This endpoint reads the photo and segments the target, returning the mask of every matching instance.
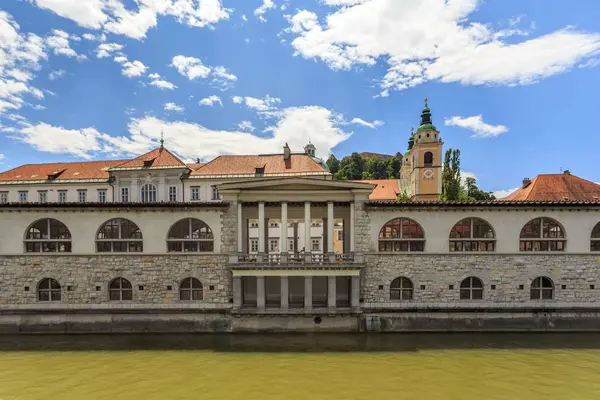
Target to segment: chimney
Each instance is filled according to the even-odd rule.
[[[522,182],[522,188],[526,188],[531,182],[532,181],[528,178],[524,178]]]
[[[196,161],[198,163],[200,163],[200,159],[198,157]]]
[[[286,143],[283,149],[284,149],[284,160],[286,161],[290,159],[291,157],[291,151],[287,143]]]
[[[566,175],[571,175],[570,170],[566,170],[562,173]]]

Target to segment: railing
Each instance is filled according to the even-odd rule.
[[[240,254],[230,257],[230,263],[251,263],[268,264],[346,264],[361,263],[363,258],[355,255],[354,253],[335,254],[309,253],[271,253],[267,254]]]

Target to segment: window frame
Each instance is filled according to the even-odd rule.
[[[68,227],[63,222],[53,218],[43,218],[37,220],[28,226],[25,232],[25,235],[23,240],[25,253],[68,253],[72,252],[72,236]],[[45,221],[47,222],[46,230],[48,237],[46,238],[40,237],[39,239],[33,238],[29,238],[32,229],[39,223]],[[53,238],[51,237],[53,230],[51,224],[54,221],[61,225],[54,226],[54,230],[59,232],[59,235],[63,230],[62,234],[68,236],[68,238]],[[61,251],[61,244],[65,244],[65,250]],[[39,250],[29,250],[29,248],[35,248],[39,246]],[[52,247],[56,250],[44,250]],[[45,247],[52,244],[54,246]],[[41,230],[39,235],[42,236]]]
[[[544,276],[538,276],[531,281],[530,286],[530,300],[539,301],[554,300],[554,294],[555,286],[554,281],[550,277]],[[548,293],[548,290],[550,294],[550,298],[544,298],[544,292]],[[544,286],[545,281],[549,282],[551,286]],[[538,292],[538,296],[534,296],[534,291]],[[535,286],[536,282],[539,282],[539,286]]]
[[[156,203],[158,198],[158,191],[157,186],[151,183],[145,183],[140,189],[140,201],[143,203]]]
[[[496,252],[496,244],[497,240],[495,231],[491,224],[482,218],[476,217],[466,217],[455,223],[451,229],[449,236],[449,252],[455,253],[456,252],[460,253],[463,252],[473,253],[482,252]],[[456,227],[462,225],[461,223],[469,219],[470,230],[469,228],[470,237],[457,237],[453,238],[452,235]],[[474,237],[475,228],[474,228],[476,220],[487,226],[492,234],[492,237]],[[489,251],[488,246],[491,243],[493,249]],[[486,245],[482,251],[481,244]],[[470,249],[466,250],[468,246]],[[462,249],[458,249],[459,246]]]
[[[86,203],[87,201],[87,190],[85,189],[79,189],[77,190],[78,196],[78,202],[81,203]]]
[[[434,157],[433,152],[430,151],[426,151],[423,155],[423,163],[424,167],[429,168],[433,166],[434,162]],[[431,158],[429,163],[428,161],[428,154]]]
[[[28,202],[28,191],[20,191],[18,192],[19,196],[19,201],[20,203],[24,203]]]
[[[66,203],[67,201],[67,190],[59,190],[57,191],[58,195],[58,202],[61,203]]]
[[[592,231],[590,237],[590,251],[593,252],[600,252],[600,222],[598,222],[592,229]]]
[[[279,239],[275,238],[270,238],[269,241],[269,252],[273,252],[277,251],[278,252],[280,251],[279,246]]]
[[[106,221],[100,226],[96,233],[95,240],[95,245],[96,253],[143,253],[143,233],[137,224],[130,220],[122,217],[116,217],[118,218],[113,218]],[[113,222],[117,222],[117,238],[100,238],[100,236],[106,226]],[[139,232],[139,238],[123,238],[123,222],[131,223],[134,233]],[[121,250],[114,251],[116,243],[121,244],[125,244],[125,251]],[[111,250],[100,250],[100,245],[109,244]],[[132,245],[135,250],[131,251]]]
[[[39,190],[38,193],[38,202],[41,203],[47,203],[47,190]]]
[[[566,251],[567,237],[564,227],[555,219],[548,217],[537,217],[528,221],[522,228],[519,235],[519,252],[559,252],[561,253]],[[563,237],[544,237],[544,225],[545,219],[555,224],[559,228],[559,232]],[[539,230],[540,232],[539,237],[524,237],[526,227],[531,224],[532,224],[539,219]],[[559,244],[562,245],[562,249],[558,249]]]
[[[121,187],[120,190],[120,198],[122,203],[128,203],[130,198],[129,193],[129,187]]]
[[[311,238],[311,252],[316,251],[321,251],[321,238]]]
[[[421,225],[414,219],[405,217],[396,217],[386,222],[381,228],[378,235],[378,251],[385,253],[405,253],[416,252],[420,253],[425,252],[426,238],[425,232]],[[404,221],[408,222],[409,226],[413,223],[420,232],[422,237],[414,237],[404,238],[403,225]],[[388,225],[391,230],[395,225],[389,225],[396,221],[399,221],[398,225],[399,229],[399,237],[386,237],[382,238],[382,235],[388,235],[384,231]],[[392,250],[388,250],[387,247],[392,247]],[[386,248],[382,251],[382,245]],[[406,250],[402,249],[406,246]]]
[[[111,280],[108,285],[108,297],[109,301],[117,301],[122,302],[127,301],[125,302],[133,301],[133,286],[131,282],[127,279],[120,276]],[[120,297],[117,299],[112,298],[112,293],[117,293]],[[124,298],[124,293],[129,293],[130,298]],[[114,282],[118,282],[118,287],[113,287]],[[126,282],[130,287],[125,287],[122,285]]]
[[[107,197],[107,190],[105,189],[98,189],[97,194],[98,192],[98,202],[101,203],[106,203]]]
[[[475,276],[468,276],[461,281],[459,287],[459,300],[483,300],[484,285],[482,280]],[[475,299],[474,293],[479,293],[480,297]],[[474,282],[477,282],[481,285],[479,286],[474,285]],[[465,293],[468,294],[468,297],[464,296]]]
[[[36,287],[36,298],[38,302],[58,302],[62,301],[62,287],[58,281],[53,278],[42,278],[38,283]],[[48,298],[43,298],[42,294],[46,294]],[[47,287],[43,287],[41,286],[47,282]],[[55,282],[58,288],[53,285]]]
[[[8,191],[1,191],[0,194],[0,204],[6,204],[8,203],[9,193]]]
[[[390,284],[389,297],[390,301],[409,301],[413,300],[414,296],[414,285],[412,281],[408,278],[404,276],[399,276],[392,280]],[[409,296],[403,296],[406,292]]]
[[[168,196],[169,202],[177,202],[177,186],[173,185],[170,185],[168,188]]]
[[[199,201],[200,199],[200,186],[191,186],[190,189],[190,200],[193,201]]]
[[[198,278],[192,277],[187,277],[182,280],[179,285],[179,301],[185,302],[189,302],[204,301],[204,288],[201,282]],[[184,296],[181,295],[186,292],[189,296],[187,299],[183,298]],[[198,287],[194,288],[193,284],[196,282],[199,284],[199,289]],[[194,298],[195,293],[200,294],[199,298]],[[189,282],[189,287],[183,287],[186,282]]]
[[[167,253],[213,253],[215,246],[215,237],[214,233],[208,224],[204,221],[197,218],[187,217],[177,221],[168,229],[166,242],[167,244]],[[171,232],[180,222],[188,220],[187,238],[171,238]],[[198,221],[204,225],[207,229],[206,235],[210,235],[210,238],[193,238],[193,229],[192,227],[193,221]],[[171,244],[180,243],[180,250],[170,250]],[[188,248],[186,251],[186,246],[190,246],[191,242],[195,244],[196,250]],[[203,250],[202,248],[205,243],[211,245],[207,246],[211,250]]]
[[[250,253],[258,253],[259,251],[259,240],[254,238],[250,238]],[[253,249],[256,248],[256,250]]]
[[[221,200],[221,196],[218,190],[215,186],[212,186],[211,199],[214,201],[219,201]]]

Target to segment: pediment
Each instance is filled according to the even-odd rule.
[[[220,192],[235,191],[244,191],[248,190],[255,191],[313,191],[318,190],[331,191],[360,191],[362,190],[370,192],[377,186],[375,184],[354,182],[350,181],[342,181],[308,178],[272,178],[260,179],[261,178],[249,181],[224,183],[216,186]]]

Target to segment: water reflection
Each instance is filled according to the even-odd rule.
[[[552,349],[556,350],[581,349],[600,349],[600,333],[464,333],[442,334],[412,333],[414,334],[200,334],[178,335],[169,334],[123,335],[36,335],[0,336],[0,351],[127,351],[160,350],[200,350],[220,352],[345,352],[416,352],[424,350],[513,349]]]

